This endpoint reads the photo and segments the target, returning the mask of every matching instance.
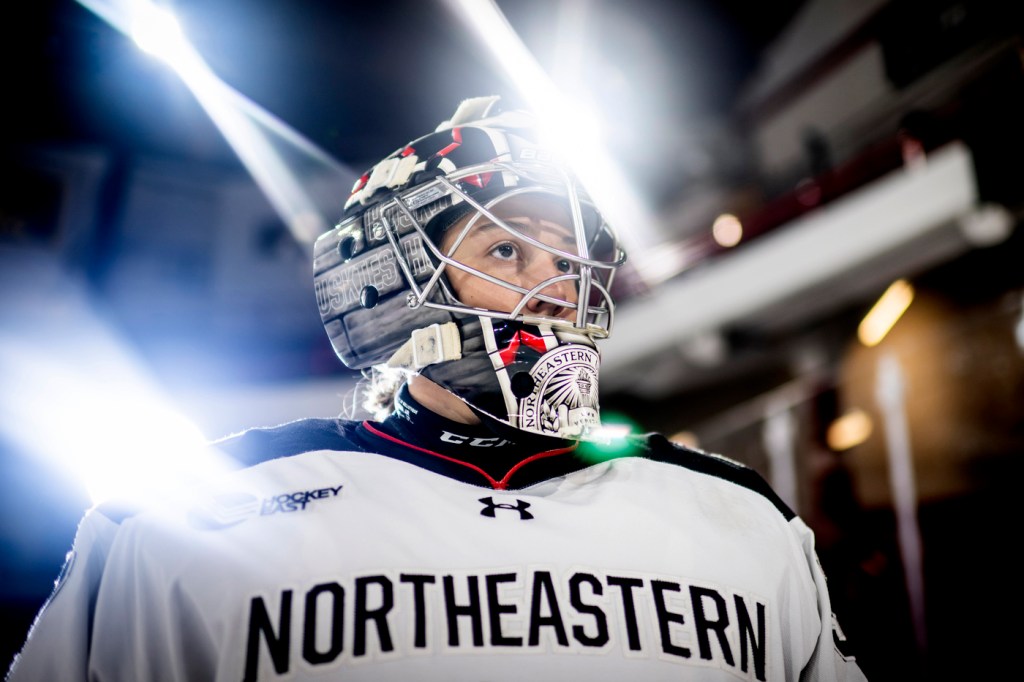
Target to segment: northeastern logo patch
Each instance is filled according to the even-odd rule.
[[[542,356],[530,372],[534,385],[534,391],[520,400],[519,407],[523,428],[555,433],[568,427],[570,431],[579,432],[585,428],[599,426],[597,381],[600,357],[598,352],[580,345],[568,345],[556,349]]]

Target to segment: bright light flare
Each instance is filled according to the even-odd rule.
[[[190,482],[226,471],[233,463],[207,448],[205,439],[196,427],[174,410],[126,353],[109,338],[76,324],[74,353],[63,353],[57,342],[27,338],[0,338],[0,367],[5,378],[0,393],[0,431],[26,453],[41,457],[82,482],[94,504],[112,498],[136,501],[152,500]]]
[[[742,238],[743,234],[742,222],[735,215],[729,214],[722,214],[717,217],[714,222],[712,228],[712,234],[715,241],[721,246],[726,248],[730,248],[738,245]]]
[[[609,442],[626,438],[631,432],[631,427],[627,424],[606,424],[594,430],[587,435],[595,440],[603,442]]]
[[[858,338],[865,346],[872,347],[876,345],[885,337],[911,304],[914,296],[914,290],[911,284],[905,280],[901,279],[894,282],[884,293],[864,317],[858,328]]]
[[[629,436],[640,432],[640,427],[627,416],[615,412],[607,411],[602,414],[603,423],[600,427],[588,433],[585,440],[581,440],[576,453],[585,460],[595,463],[629,455],[637,451],[640,441]]]
[[[136,2],[132,19],[131,36],[142,50],[172,64],[179,63],[186,54],[189,47],[179,23],[174,15],[167,8],[158,7],[147,2]]]
[[[642,266],[645,282],[650,286],[670,279],[679,274],[702,258],[704,254],[704,247],[698,240],[691,240],[687,242],[668,242],[659,244],[647,251],[638,268]]]
[[[490,50],[544,125],[547,142],[571,168],[612,226],[619,226],[621,240],[638,256],[657,241],[657,220],[639,198],[630,183],[600,144],[598,119],[564,96],[523,43],[493,1],[465,0],[447,0],[455,11]]]
[[[148,0],[77,0],[120,31],[133,37],[140,47],[164,60],[181,78],[233,148],[277,213],[299,241],[309,243],[329,228],[329,224],[305,189],[305,181],[285,160],[273,142],[280,141],[299,154],[304,162],[311,162],[338,179],[337,186],[348,187],[357,175],[336,162],[296,132],[220,80],[186,39],[173,15]]]
[[[861,444],[866,441],[873,431],[873,424],[869,415],[861,409],[854,409],[833,421],[829,426],[826,433],[827,444],[833,450],[839,452],[846,450]]]

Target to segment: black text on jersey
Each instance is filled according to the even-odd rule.
[[[248,614],[244,680],[265,679],[271,671],[284,676],[297,667],[299,657],[310,666],[326,669],[369,657],[384,659],[429,652],[442,655],[468,649],[508,654],[520,649],[559,651],[575,654],[622,654],[719,667],[745,679],[766,680],[768,603],[753,595],[706,583],[698,584],[662,576],[620,575],[581,569],[560,577],[557,571],[536,569],[489,572],[406,573],[362,575],[345,582],[322,582],[305,589],[286,589],[270,597],[252,596]]]

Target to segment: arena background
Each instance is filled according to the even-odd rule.
[[[1003,679],[1009,675],[1020,600],[1012,551],[1020,518],[1014,496],[1024,446],[1024,275],[1021,231],[1024,92],[1021,7],[992,0],[788,0],[776,2],[634,0],[329,2],[317,0],[182,0],[167,3],[200,61],[174,65],[139,49],[123,2],[46,1],[5,6],[0,43],[0,490],[0,666],[11,660],[53,584],[82,512],[97,499],[191,464],[181,453],[195,440],[302,417],[351,414],[355,376],[335,359],[319,322],[311,284],[310,240],[336,220],[351,182],[370,164],[451,114],[460,99],[490,93],[518,105],[555,91],[575,106],[569,118],[606,152],[634,209],[616,226],[630,247],[630,265],[620,279],[615,335],[603,348],[602,403],[610,421],[659,432],[755,466],[814,529],[838,614],[871,680]],[[507,30],[478,31],[467,7],[501,13]],[[858,334],[866,317],[884,325],[874,339]],[[520,53],[522,46],[543,72],[534,80]]]

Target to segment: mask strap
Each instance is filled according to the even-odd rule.
[[[399,368],[415,371],[436,363],[461,359],[462,355],[461,339],[457,325],[452,321],[442,324],[434,324],[413,331],[409,340],[396,351],[387,362],[388,368]]]

